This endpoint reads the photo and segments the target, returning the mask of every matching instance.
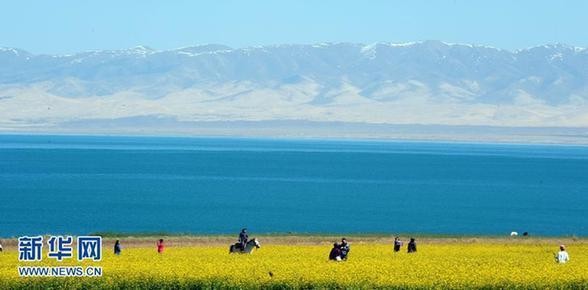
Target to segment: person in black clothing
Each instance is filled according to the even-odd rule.
[[[340,245],[341,255],[341,259],[343,260],[347,260],[347,257],[350,250],[350,247],[346,239],[347,238],[342,238],[341,244]]]
[[[114,254],[116,255],[120,255],[121,251],[121,247],[120,242],[119,240],[116,240],[114,246]]]
[[[239,244],[242,250],[245,250],[246,245],[248,241],[248,237],[247,230],[246,228],[243,228],[240,233],[239,236]]]
[[[414,238],[411,238],[409,244],[408,242],[407,251],[409,253],[413,253],[417,251],[417,248],[416,243]]]
[[[332,250],[330,252],[329,256],[329,260],[340,261],[341,259],[341,245],[338,243],[334,243],[333,246]]]
[[[394,252],[399,252],[403,244],[403,242],[398,238],[400,237],[395,237],[393,246]]]

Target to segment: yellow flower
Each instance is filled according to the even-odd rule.
[[[480,243],[464,244],[449,243],[445,244],[420,244],[417,254],[393,253],[389,244],[355,244],[347,262],[332,262],[327,260],[330,246],[308,245],[266,245],[251,255],[229,255],[226,246],[168,247],[163,254],[159,254],[152,248],[126,248],[120,257],[105,251],[102,261],[78,263],[74,258],[60,263],[47,259],[37,263],[29,263],[25,265],[65,265],[102,266],[103,278],[22,278],[18,276],[17,267],[26,263],[19,263],[17,251],[6,251],[0,254],[0,288],[91,288],[102,287],[106,288],[131,287],[141,288],[156,285],[163,287],[184,288],[197,286],[208,287],[231,287],[256,288],[265,286],[306,287],[334,287],[369,288],[378,287],[461,288],[478,287],[501,288],[523,287],[536,288],[571,288],[588,289],[588,244],[578,243],[567,247],[571,257],[570,262],[564,265],[555,264],[552,257],[553,245]]]

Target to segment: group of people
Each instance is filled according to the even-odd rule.
[[[333,247],[330,252],[329,256],[329,260],[339,261],[346,260],[347,260],[348,255],[350,250],[350,246],[346,239],[347,238],[342,238],[341,242],[340,243],[338,242],[334,243]]]
[[[337,242],[333,244],[333,248],[331,250],[329,254],[329,260],[340,261],[347,260],[348,255],[350,250],[350,246],[346,238],[342,238],[341,242]],[[410,240],[407,246],[407,253],[414,253],[417,251],[417,247],[416,242],[414,238],[410,238]],[[399,252],[403,244],[399,237],[395,237],[393,247],[394,252]]]
[[[239,243],[242,247],[244,249],[247,242],[248,241],[248,237],[246,229],[242,229],[241,233],[239,235]],[[164,252],[165,248],[165,244],[163,239],[159,239],[156,243],[156,248],[158,253],[161,254]],[[113,251],[115,255],[120,255],[122,251],[122,247],[120,241],[121,240],[116,240],[114,244]],[[0,252],[2,251],[2,247],[0,243]]]
[[[347,260],[350,249],[350,245],[345,237],[339,242],[334,243],[329,255],[329,260],[338,261],[342,261]],[[569,256],[564,245],[560,245],[559,253],[554,253],[554,257],[557,263],[565,263],[570,260]],[[243,228],[239,234],[238,245],[244,250],[248,240],[248,236],[247,229]],[[417,252],[417,246],[414,238],[411,237],[407,245],[407,253],[413,253]],[[400,252],[404,242],[398,237],[394,237],[393,250],[395,252]],[[120,241],[116,239],[114,246],[114,255],[121,255],[122,247]],[[159,239],[156,244],[157,252],[161,254],[165,248],[164,239]],[[1,242],[0,243],[0,253],[3,250]]]
[[[410,238],[410,240],[407,246],[407,253],[415,253],[417,250],[416,242],[414,238]],[[399,237],[395,237],[393,245],[393,248],[394,252],[398,252],[400,251],[402,246],[403,246],[403,241],[401,241]]]
[[[121,245],[120,240],[116,240],[114,244],[113,251],[115,255],[121,255],[122,250],[122,246]],[[163,253],[165,247],[163,239],[159,239],[156,244],[158,254],[159,253]]]

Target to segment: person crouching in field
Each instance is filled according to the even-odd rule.
[[[332,250],[330,252],[329,256],[329,260],[337,261],[341,261],[341,245],[338,243],[334,243],[333,246]]]
[[[564,245],[560,245],[560,250],[556,255],[555,253],[555,258],[557,263],[565,263],[569,261],[569,255],[565,249],[565,247]]]
[[[341,244],[340,245],[341,255],[341,259],[343,260],[347,260],[348,255],[350,250],[350,246],[346,239],[347,238],[342,238]]]
[[[394,252],[398,252],[400,251],[403,244],[403,242],[398,238],[400,237],[395,237],[393,247]]]
[[[116,255],[120,255],[121,253],[121,248],[120,241],[118,240],[116,240],[114,246],[114,254]]]
[[[409,253],[414,253],[418,250],[417,249],[416,243],[414,238],[411,238],[409,244],[408,242],[407,251]]]
[[[165,247],[164,245],[164,241],[165,240],[161,239],[157,242],[157,252],[161,254],[162,253],[163,253]]]

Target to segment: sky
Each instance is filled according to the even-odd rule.
[[[254,1],[219,0],[207,1],[100,0],[96,1],[62,0],[42,1],[23,0],[2,1],[0,3],[0,46],[21,48],[34,53],[63,54],[96,49],[122,49],[142,45],[157,49],[170,49],[198,44],[215,43],[238,47],[274,44],[298,44],[328,42],[353,42],[357,43],[390,42],[396,43],[425,40],[438,40],[457,43],[472,43],[513,50],[550,43],[561,43],[583,47],[588,47],[588,1],[580,0],[541,1],[517,0],[470,1],[462,0],[412,1],[346,1],[342,0]]]

